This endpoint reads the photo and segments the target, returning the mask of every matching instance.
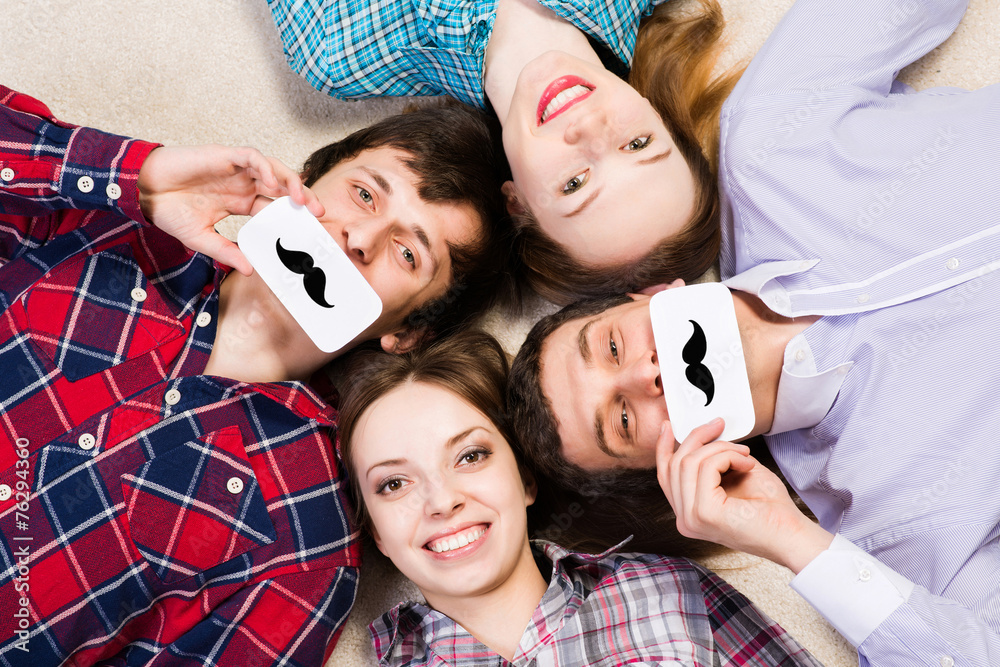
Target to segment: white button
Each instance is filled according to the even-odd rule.
[[[172,389],[167,391],[164,398],[165,402],[169,405],[175,405],[180,402],[181,398],[181,393],[176,389]]]
[[[228,480],[227,485],[227,489],[230,493],[235,494],[241,493],[244,487],[244,483],[239,477],[233,477]]]
[[[840,375],[845,375],[848,373],[849,369],[848,365],[844,365],[837,368],[837,373]]]
[[[940,660],[941,667],[954,667],[954,660],[949,656],[943,656]]]
[[[207,312],[201,312],[196,319],[196,324],[200,327],[204,327],[209,325],[212,320],[212,316]]]
[[[6,484],[0,484],[0,501],[5,501],[9,499],[12,495],[12,491],[10,486]]]
[[[80,191],[84,193],[88,193],[92,191],[94,186],[94,180],[88,176],[81,176],[77,182],[77,186]]]
[[[800,348],[797,352],[796,350],[794,357],[796,361],[801,362],[805,360],[807,356],[806,352]]]
[[[80,448],[85,450],[89,450],[94,448],[96,444],[96,438],[92,434],[88,433],[84,433],[79,437],[78,442]]]
[[[872,577],[870,569],[862,569],[859,573],[859,577],[860,581],[865,582],[870,581]]]
[[[810,262],[806,261],[802,261],[799,265],[800,270],[805,270],[809,268],[810,266]]]
[[[106,193],[109,198],[113,200],[119,199],[122,193],[120,186],[114,183],[109,183],[106,188]]]
[[[960,264],[960,260],[957,258],[950,258],[946,263],[946,268],[950,270],[954,270],[958,268]]]
[[[0,171],[0,179],[6,182],[9,182],[14,179],[15,175],[14,170],[8,167]]]
[[[147,292],[143,289],[137,287],[131,291],[131,295],[132,299],[136,301],[141,302],[145,301],[147,297]]]
[[[870,296],[867,293],[859,295],[856,299],[858,303],[862,304],[866,303],[870,300]]]

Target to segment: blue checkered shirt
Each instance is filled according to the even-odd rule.
[[[449,95],[470,105],[486,108],[482,80],[485,50],[493,28],[497,0],[435,0],[427,2],[403,0],[268,0],[290,66],[318,90],[342,99],[389,96]],[[541,4],[580,29],[597,44],[606,48],[625,68],[631,64],[639,21],[663,0],[621,0],[594,2],[583,0],[540,0]]]

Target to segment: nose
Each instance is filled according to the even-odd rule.
[[[387,237],[388,225],[385,221],[369,219],[369,220],[352,222],[344,225],[342,232],[345,242],[345,249],[348,255],[354,260],[366,264],[372,261],[376,255],[379,248],[383,246]]]
[[[602,108],[597,110],[581,113],[566,128],[564,135],[564,140],[567,144],[580,146],[591,153],[600,153],[606,150],[609,140],[610,127],[608,115]]]
[[[464,506],[465,495],[459,487],[455,484],[443,479],[437,479],[426,485],[424,497],[425,513],[432,517],[447,517],[452,515]]]
[[[655,397],[662,396],[663,392],[656,351],[652,351],[640,356],[624,369],[625,382],[631,390],[640,394]]]

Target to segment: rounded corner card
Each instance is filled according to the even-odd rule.
[[[754,427],[755,417],[743,349],[731,294],[728,288],[720,283],[703,283],[660,291],[651,298],[649,307],[664,395],[675,438],[682,442],[693,429],[720,416],[726,421],[721,439],[730,441],[747,436]]]
[[[373,324],[382,312],[382,303],[380,298],[325,228],[305,207],[295,204],[286,196],[274,201],[249,220],[238,232],[238,245],[254,269],[320,350],[330,353],[340,350]]]

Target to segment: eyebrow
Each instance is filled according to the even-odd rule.
[[[643,165],[647,165],[659,162],[665,159],[669,156],[671,152],[669,149],[659,154],[646,158],[637,161],[636,164]]]
[[[361,169],[374,180],[376,184],[390,196],[394,193],[390,184],[381,174],[381,173],[372,168],[364,166]]]
[[[595,412],[594,427],[598,448],[609,457],[619,459],[625,458],[624,454],[613,452],[610,448],[605,437],[604,426],[604,419],[599,406]]]
[[[602,189],[598,188],[577,208],[569,213],[564,217],[570,218],[578,215],[583,212],[599,195]]]
[[[588,336],[590,328],[594,323],[596,319],[590,319],[580,330],[578,336],[578,344],[579,352],[585,363],[589,366],[592,364],[592,355],[589,344]]]
[[[376,468],[381,467],[385,467],[399,465],[406,462],[406,459],[392,459],[373,464],[366,472],[366,477]]]
[[[489,432],[486,428],[480,425],[475,425],[451,437],[446,443],[445,447],[450,449],[465,439],[473,432],[479,429]],[[396,458],[372,464],[366,472],[366,477],[375,469],[381,467],[388,467],[402,464],[407,462],[407,459]]]

